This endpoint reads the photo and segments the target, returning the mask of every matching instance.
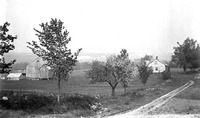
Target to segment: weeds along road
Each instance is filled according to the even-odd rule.
[[[184,85],[164,95],[160,97],[145,105],[140,107],[139,108],[129,112],[123,114],[111,116],[107,118],[123,118],[123,117],[127,118],[132,117],[144,117],[146,114],[148,117],[148,113],[163,105],[167,102],[173,97],[187,88],[194,84],[194,81],[191,80]]]

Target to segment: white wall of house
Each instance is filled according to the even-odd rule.
[[[166,65],[157,60],[155,60],[151,62],[148,66],[148,67],[152,67],[153,71],[153,73],[157,73],[165,71],[166,67],[164,66]]]

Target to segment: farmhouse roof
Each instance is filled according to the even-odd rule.
[[[148,65],[149,65],[155,61],[158,61],[166,66],[169,66],[167,64],[159,60],[157,56],[155,60],[154,58],[154,60],[149,62]]]

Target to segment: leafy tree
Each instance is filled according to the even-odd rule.
[[[174,47],[174,55],[172,55],[172,62],[176,63],[178,65],[182,66],[184,71],[186,71],[187,68],[194,69],[199,67],[200,65],[200,48],[198,43],[197,45],[197,41],[189,38],[188,38],[183,42],[185,43],[181,44],[178,42],[177,41],[178,46],[176,47]]]
[[[12,65],[17,61],[15,60],[14,60],[8,63],[5,62],[5,58],[3,57],[5,53],[8,53],[9,51],[14,49],[15,47],[13,43],[16,38],[17,40],[17,36],[13,36],[9,34],[6,33],[9,31],[8,26],[11,24],[7,22],[2,26],[0,26],[0,73],[9,73],[11,70],[10,69]]]
[[[153,56],[151,55],[146,55],[142,58],[141,59],[142,62],[147,61],[152,61],[153,60]]]
[[[169,64],[169,67],[172,67],[177,68],[179,66],[171,60],[168,64]]]
[[[62,79],[67,81],[68,78],[71,71],[72,73],[73,69],[73,65],[74,67],[77,61],[77,58],[81,50],[80,48],[76,53],[72,54],[71,49],[68,48],[67,45],[71,40],[71,37],[68,37],[69,32],[67,31],[63,25],[63,22],[60,20],[55,19],[51,19],[50,23],[44,23],[40,24],[42,31],[40,31],[36,29],[34,29],[36,32],[39,39],[40,44],[39,45],[36,41],[28,42],[28,48],[30,48],[34,54],[35,54],[40,57],[44,60],[47,61],[46,65],[52,68],[54,73],[54,77],[56,77],[58,81],[58,103],[60,103],[60,82]]]
[[[119,84],[120,82],[124,89],[124,91],[126,94],[126,90],[128,86],[128,82],[129,84],[131,80],[135,77],[134,72],[135,72],[134,63],[132,62],[131,61],[128,56],[129,56],[126,49],[122,49],[120,52],[120,55],[111,55],[111,56],[107,58],[107,64],[111,66],[113,71],[112,74],[115,79],[115,80],[119,80]],[[116,84],[118,84],[117,82]],[[114,95],[114,92],[113,93]]]
[[[128,57],[128,54],[126,50],[124,49],[123,48],[119,55],[112,55],[108,57],[107,58],[106,63],[105,63],[98,61],[93,61],[92,64],[91,68],[87,71],[86,72],[86,77],[91,79],[92,84],[93,83],[100,82],[107,82],[111,87],[112,91],[112,95],[114,98],[115,94],[115,89],[116,87],[120,82],[123,86],[124,84],[125,89],[127,88],[129,79],[133,79],[134,77],[134,66],[133,61],[132,63]]]
[[[138,69],[139,74],[138,72],[138,74],[139,78],[145,87],[145,85],[149,77],[153,72],[153,71],[151,67],[147,67],[149,66],[144,62],[139,65],[137,65]]]

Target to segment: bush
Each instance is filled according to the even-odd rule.
[[[55,98],[54,98],[51,96],[49,96],[41,94],[36,93],[26,94],[13,93],[13,94],[4,95],[5,98],[5,96],[9,99],[7,100],[0,100],[0,104],[2,108],[14,110],[33,111],[47,105],[49,105],[53,103]]]
[[[171,79],[171,73],[166,71],[164,71],[160,74],[162,74],[162,78],[165,80]]]
[[[68,110],[81,110],[79,109],[90,110],[95,108],[93,107],[99,107],[98,105],[100,104],[98,99],[92,96],[81,94],[74,94],[68,97],[66,97],[66,96],[61,99],[61,103],[66,104],[67,104],[68,108]]]
[[[98,98],[92,96],[81,94],[74,94],[70,95],[62,94],[61,97],[61,105],[57,104],[57,100],[56,97],[58,97],[54,94],[46,94],[32,93],[24,94],[12,92],[11,92],[8,94],[0,96],[0,107],[4,109],[13,110],[21,110],[30,113],[48,113],[46,114],[53,113],[65,113],[69,111],[80,110],[89,110],[94,113],[98,110],[100,109],[101,105]],[[3,96],[7,98],[9,98],[5,100],[5,98],[3,101]]]

